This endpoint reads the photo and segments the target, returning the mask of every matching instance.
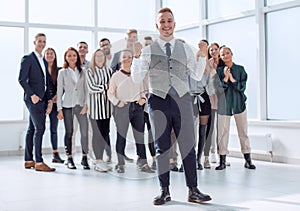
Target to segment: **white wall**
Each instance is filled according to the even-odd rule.
[[[294,164],[300,165],[300,155],[299,151],[300,147],[300,123],[283,122],[265,121],[249,121],[249,134],[265,134],[269,133],[272,134],[273,156],[273,162],[278,162]],[[1,136],[0,147],[0,155],[9,155],[22,154],[24,149],[23,147],[19,147],[24,145],[24,132],[26,132],[27,122],[22,122],[0,123],[0,132]],[[63,147],[63,126],[60,122],[59,129],[59,147]],[[114,146],[115,143],[115,133],[116,135],[114,124],[112,119],[111,128],[111,141]],[[49,134],[47,134],[44,138],[43,148],[50,148]],[[231,133],[236,133],[236,129],[234,123],[231,126]],[[253,156],[254,159],[259,159],[261,158]],[[255,145],[251,147],[255,150]],[[128,136],[131,136],[130,131]]]

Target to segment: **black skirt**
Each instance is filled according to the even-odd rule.
[[[201,102],[200,103],[201,111],[200,111],[198,106],[198,111],[200,116],[209,115],[211,114],[211,105],[209,97],[207,93],[205,92],[201,94],[201,96],[204,100],[204,102],[202,102],[198,101],[197,103]]]

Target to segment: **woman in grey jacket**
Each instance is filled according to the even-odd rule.
[[[81,141],[82,151],[83,155],[81,163],[84,169],[90,169],[87,159],[88,149],[88,131],[87,108],[87,102],[88,94],[86,82],[86,76],[84,71],[81,66],[79,55],[76,49],[71,47],[67,49],[64,55],[64,62],[63,69],[60,70],[57,81],[57,99],[58,119],[60,120],[64,119],[65,131],[65,136],[64,140],[66,153],[68,157],[67,163],[67,167],[71,169],[76,169],[72,156],[72,145],[73,123],[73,119],[75,114],[80,126]]]

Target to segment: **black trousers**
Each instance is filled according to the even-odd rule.
[[[149,110],[150,120],[155,141],[159,182],[161,187],[168,187],[170,183],[170,164],[169,166],[170,149],[172,145],[171,136],[171,131],[173,127],[176,136],[179,148],[183,161],[184,170],[186,181],[186,185],[189,187],[197,187],[196,161],[194,127],[193,119],[192,98],[188,93],[181,97],[177,95],[167,95],[165,99],[159,97],[151,93],[148,101],[149,105]]]
[[[155,150],[153,137],[151,129],[151,123],[150,125],[149,115],[148,113],[144,111],[144,120],[146,124],[148,132],[148,146],[150,153],[150,154],[152,157],[155,156]]]

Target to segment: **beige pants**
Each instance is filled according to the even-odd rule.
[[[223,155],[229,154],[228,147],[229,136],[230,126],[230,120],[231,116],[223,115],[218,115],[218,154]],[[239,114],[235,114],[233,115],[235,119],[236,124],[239,138],[241,147],[241,151],[243,154],[251,152],[250,143],[248,135],[247,114],[246,109],[245,111]]]

